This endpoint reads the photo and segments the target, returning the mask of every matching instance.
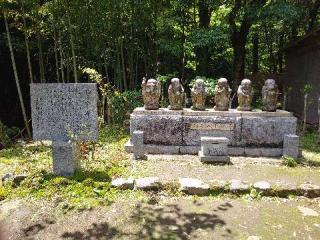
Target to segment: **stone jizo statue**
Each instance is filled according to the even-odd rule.
[[[183,86],[180,84],[180,80],[177,78],[173,78],[169,87],[168,92],[170,105],[169,108],[171,110],[182,110],[184,106],[185,102],[185,95]]]
[[[252,110],[251,106],[253,94],[253,90],[251,82],[249,79],[243,79],[241,82],[241,84],[238,89],[237,93],[238,97],[238,106],[237,110],[240,111],[250,111]]]
[[[146,80],[146,78],[143,78],[142,85],[141,84],[142,89],[142,93],[143,97],[145,110],[158,110],[159,108],[159,103],[161,92],[161,83],[155,79],[152,79]]]
[[[224,78],[220,78],[215,88],[214,95],[215,101],[215,105],[214,109],[217,111],[228,111],[229,107],[230,95],[232,90],[230,88],[228,84],[228,80]]]
[[[262,95],[263,111],[274,112],[276,111],[277,107],[278,93],[279,95],[278,88],[278,87],[274,79],[269,79],[267,80],[266,80],[264,85],[262,89]]]
[[[203,80],[201,79],[197,79],[194,84],[191,90],[192,104],[192,109],[195,110],[205,110],[206,92],[205,84]]]

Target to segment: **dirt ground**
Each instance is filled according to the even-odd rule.
[[[279,182],[288,184],[297,185],[304,183],[310,183],[320,185],[320,168],[316,167],[301,167],[289,168],[281,165],[281,159],[273,158],[258,158],[236,157],[231,157],[231,165],[220,165],[204,164],[200,162],[197,156],[183,155],[149,155],[147,161],[137,161],[132,164],[130,173],[135,177],[156,176],[165,181],[186,177],[198,178],[204,181],[216,180],[226,180],[237,179],[250,182],[251,183],[264,180],[273,183]]]
[[[126,239],[130,240],[139,239],[246,239],[250,236],[257,236],[263,239],[320,239],[320,216],[304,216],[297,207],[302,206],[320,213],[320,199],[313,199],[297,198],[293,199],[263,198],[259,200],[234,199],[225,197],[216,199],[208,197],[198,198],[192,197],[170,198],[159,195],[155,195],[145,202],[129,201],[117,202],[107,207],[83,211],[71,211],[64,214],[58,212],[47,202],[39,202],[35,204],[27,203],[21,200],[5,201],[1,204],[1,216],[3,228],[7,239],[14,240],[23,239],[30,240],[42,239],[40,240],[60,239],[79,240]]]

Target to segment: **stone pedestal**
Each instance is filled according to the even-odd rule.
[[[158,110],[146,110],[143,108],[138,108],[131,114],[130,125],[131,138],[135,131],[143,131],[143,147],[145,154],[192,154],[197,155],[201,149],[201,137],[225,137],[230,140],[228,147],[229,155],[236,156],[242,155],[251,156],[255,156],[278,157],[282,156],[283,141],[285,135],[296,134],[297,120],[291,113],[279,110],[275,112],[263,112],[259,111],[245,112],[241,112],[231,108],[227,111],[216,111],[212,108],[205,111],[194,111],[190,109],[185,109],[177,111],[171,111],[165,108],[161,108]],[[132,140],[126,144],[126,152],[133,153],[134,149]]]
[[[52,144],[53,169],[53,173],[56,175],[67,176],[71,176],[80,165],[79,156],[79,151],[78,144],[75,142],[60,142],[54,141]]]
[[[145,150],[144,152],[143,145],[143,131],[134,131],[132,135],[131,141],[133,145],[134,148],[133,153],[133,159],[136,160],[142,160],[146,159]]]
[[[289,134],[284,136],[283,151],[283,156],[287,156],[297,159],[299,155],[299,136],[293,134]]]
[[[230,159],[228,155],[228,145],[229,141],[228,138],[222,137],[201,137],[201,151],[199,151],[199,155],[200,159],[202,162],[215,163],[223,162],[221,163],[229,162]]]

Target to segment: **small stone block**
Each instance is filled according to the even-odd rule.
[[[208,193],[209,189],[209,185],[198,179],[192,178],[180,178],[179,181],[180,186],[180,190],[188,194],[197,195],[204,195]]]
[[[299,136],[291,134],[290,135],[286,135],[284,136],[283,151],[283,156],[288,156],[294,158],[298,158],[299,154]]]
[[[158,190],[161,186],[162,185],[158,177],[147,177],[145,178],[139,178],[134,181],[134,189],[139,190]]]
[[[133,145],[133,159],[136,160],[145,160],[146,158],[143,141],[143,131],[134,131],[132,135],[131,141]]]
[[[199,151],[199,157],[201,162],[210,163],[229,163],[230,161],[230,157],[228,156],[208,156],[203,154],[202,151]]]
[[[249,191],[249,185],[246,183],[240,180],[232,180],[230,181],[230,185],[229,187],[231,192],[245,192]]]
[[[134,147],[143,145],[143,131],[134,131],[132,135],[131,141],[134,146]]]
[[[78,157],[78,147],[76,143],[75,142],[71,143],[67,142],[53,142],[52,145],[53,168],[53,172],[55,175],[68,176],[72,175],[79,166]]]

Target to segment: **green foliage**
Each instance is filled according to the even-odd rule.
[[[283,156],[282,164],[285,166],[290,167],[296,167],[298,164],[297,160],[291,157],[287,156]]]
[[[140,107],[143,106],[142,98],[141,93],[140,91],[127,91],[123,93],[117,92],[115,94],[112,98],[112,109],[113,119],[114,123],[118,124],[122,124],[126,119],[129,119],[130,115],[130,114],[136,107]]]
[[[194,79],[193,79],[189,85],[191,87],[192,87],[197,79],[203,79],[207,90],[208,96],[210,97],[214,96],[214,90],[216,85],[218,81],[218,79],[216,79],[200,76],[198,76]]]
[[[6,147],[10,145],[11,144],[11,140],[8,134],[9,132],[9,134],[13,134],[12,131],[10,131],[0,120],[0,145],[3,145],[1,146]]]
[[[301,144],[303,149],[306,150],[317,153],[320,153],[320,143],[319,134],[316,130],[308,129],[307,130],[301,138]]]
[[[310,94],[311,93],[313,88],[312,87],[310,84],[306,84],[305,86],[304,84],[303,93],[306,94]]]

